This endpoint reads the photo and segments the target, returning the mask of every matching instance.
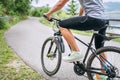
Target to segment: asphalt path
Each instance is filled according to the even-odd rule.
[[[6,30],[5,37],[5,38],[8,44],[11,48],[21,59],[22,60],[29,66],[33,69],[40,73],[40,75],[47,79],[48,80],[82,80],[82,79],[84,80],[88,80],[87,77],[81,76],[76,75],[73,70],[73,66],[75,66],[71,63],[67,63],[62,61],[62,63],[60,69],[57,74],[51,77],[48,76],[43,72],[41,64],[41,57],[40,59],[41,49],[42,45],[46,38],[48,38],[48,37],[53,35],[53,33],[52,28],[49,27],[44,25],[39,22],[39,18],[35,18],[31,17],[29,19],[22,21],[18,23],[12,27],[7,31]],[[91,37],[74,34],[77,36],[81,39],[87,43],[89,42]],[[107,41],[105,45],[114,46],[116,46],[120,47],[120,43],[111,41],[108,42]],[[81,53],[85,54],[86,47],[82,46],[82,44],[80,44],[79,47],[80,47]],[[62,56],[63,56],[70,54],[66,51]],[[66,42],[65,43],[66,45]],[[66,49],[67,51],[67,48]]]

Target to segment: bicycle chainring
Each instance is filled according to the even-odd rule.
[[[78,64],[74,64],[74,71],[77,75],[82,76],[80,75],[84,75],[85,71],[83,71],[83,70],[80,66],[84,64],[82,64],[76,63]]]

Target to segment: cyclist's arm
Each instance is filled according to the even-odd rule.
[[[49,19],[51,14],[52,14],[57,11],[61,9],[69,0],[59,0],[54,6],[54,7],[49,10],[46,14],[46,15],[48,18]]]
[[[85,10],[81,7],[78,15],[81,16],[83,15],[84,11]]]

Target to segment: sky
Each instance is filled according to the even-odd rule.
[[[47,4],[49,4],[49,6],[53,6],[58,0],[43,0],[45,1],[41,0],[33,0],[32,3],[32,5],[37,6],[43,6]],[[105,2],[120,2],[120,0],[102,0]],[[35,2],[38,1],[38,3]]]

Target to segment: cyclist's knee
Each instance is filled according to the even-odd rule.
[[[60,27],[66,28],[68,25],[69,24],[65,21],[60,21],[59,24]]]
[[[63,22],[61,20],[59,23],[59,26],[63,26]]]
[[[67,28],[59,27],[61,28],[59,28],[61,32],[63,32],[67,30]]]

